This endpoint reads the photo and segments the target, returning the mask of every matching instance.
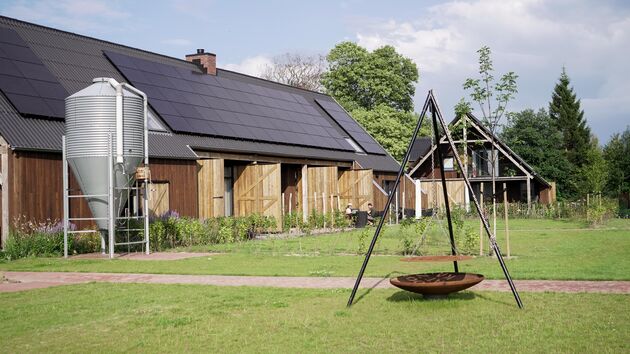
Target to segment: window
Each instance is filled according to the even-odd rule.
[[[361,153],[365,153],[361,148],[353,139],[349,138],[345,138],[346,142],[356,151],[354,152]]]
[[[153,131],[161,131],[165,132],[167,131],[164,127],[160,122],[160,121],[155,115],[150,108],[148,111],[147,126],[148,130]]]
[[[444,170],[446,171],[450,171],[454,170],[454,160],[451,156],[450,158],[445,158],[443,162]]]

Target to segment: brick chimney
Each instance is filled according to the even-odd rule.
[[[197,49],[196,54],[192,54],[186,55],[186,60],[193,63],[197,64],[204,72],[210,75],[216,75],[216,55],[213,53],[206,53],[204,49]]]

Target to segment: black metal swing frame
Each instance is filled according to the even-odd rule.
[[[452,151],[457,152],[456,148],[447,125],[444,120],[432,90],[429,90],[426,100],[408,146],[396,178],[393,190],[397,190],[406,167],[409,161],[411,150],[427,112],[430,112],[436,141],[439,142],[440,138],[438,128],[438,124],[442,129]],[[490,230],[489,223],[482,210],[476,196],[473,193],[472,197],[475,207],[489,240],[490,246],[494,252],[505,276],[518,307],[523,309],[523,304],[517,291],[503,258],[495,237]],[[352,306],[357,291],[383,226],[389,209],[393,201],[395,193],[390,193],[385,206],[383,214],[378,224],[353,288],[347,304],[348,307]],[[444,173],[441,173],[441,179],[446,213],[448,225],[452,256],[456,256],[456,251],[446,182]],[[437,151],[440,168],[443,172],[443,160],[441,150],[438,145]],[[464,171],[463,165],[459,155],[455,153],[454,156],[460,170]],[[464,174],[464,178],[465,184],[469,191],[473,189],[468,177]],[[459,273],[459,266],[457,260],[453,260],[453,265],[455,273]]]

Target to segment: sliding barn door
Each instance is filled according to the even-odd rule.
[[[306,197],[308,210],[308,213],[315,210],[321,213],[337,209],[338,176],[337,166],[332,166],[310,167],[307,168],[308,172],[308,194]]]
[[[208,218],[224,216],[225,207],[224,192],[224,159],[208,159],[197,161],[199,217],[203,220]]]
[[[373,189],[372,187],[373,173],[371,169],[364,169],[362,170],[350,170],[340,171],[339,176],[339,197],[341,201],[341,207],[344,208],[350,202],[354,208],[366,211],[368,203],[373,202]]]
[[[273,216],[277,222],[277,226],[281,228],[282,222],[281,199],[281,168],[279,163],[273,164],[263,164],[259,163],[242,166],[236,166],[236,171],[234,183],[234,212],[236,216],[247,216],[255,213],[267,216]]]

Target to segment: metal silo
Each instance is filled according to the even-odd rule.
[[[66,98],[66,134],[64,140],[64,163],[70,167],[81,189],[82,194],[77,196],[85,198],[92,212],[93,218],[102,234],[104,248],[105,230],[109,235],[109,255],[113,256],[113,246],[118,244],[115,239],[116,228],[121,224],[120,219],[128,221],[133,217],[120,217],[132,191],[139,191],[139,187],[134,187],[136,169],[144,161],[148,165],[146,118],[146,96],[140,91],[128,85],[109,78],[96,78],[90,86]],[[145,215],[145,236],[148,252],[148,220]],[[147,210],[146,189],[143,197],[145,202],[142,210]],[[65,215],[64,224],[74,219]],[[68,172],[65,165],[64,173]],[[69,214],[66,209],[63,214]],[[73,218],[77,220],[86,218]]]

